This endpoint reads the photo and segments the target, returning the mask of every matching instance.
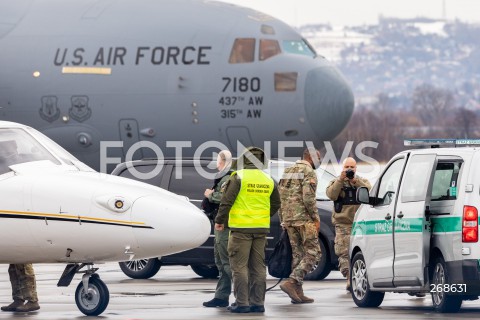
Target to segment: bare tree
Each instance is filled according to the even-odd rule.
[[[463,138],[472,138],[473,132],[472,132],[478,123],[477,114],[474,112],[463,107],[457,109],[455,116],[454,127],[458,128],[460,132],[459,131],[459,136]]]
[[[441,126],[445,125],[445,120],[450,112],[454,109],[455,104],[454,97],[451,91],[440,88],[436,88],[428,84],[424,84],[415,88],[412,99],[412,109],[420,118],[425,126]]]

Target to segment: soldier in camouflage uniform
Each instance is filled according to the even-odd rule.
[[[315,300],[304,295],[302,286],[305,275],[312,270],[321,258],[321,250],[319,245],[318,234],[320,226],[320,221],[316,204],[316,197],[317,177],[314,169],[319,162],[320,154],[317,150],[306,149],[303,154],[303,160],[299,160],[291,167],[286,169],[282,178],[279,184],[279,189],[281,200],[281,208],[279,213],[282,226],[288,233],[292,249],[292,271],[288,279],[281,284],[280,288],[289,295],[293,303],[311,303]]]
[[[10,305],[1,307],[2,312],[3,311],[28,312],[40,309],[36,289],[36,283],[35,276],[32,264],[10,264],[9,268],[8,270],[12,287],[12,297],[14,301]]]
[[[350,157],[344,160],[343,165],[343,170],[340,176],[330,182],[326,190],[327,195],[334,203],[334,210],[332,214],[332,223],[334,224],[336,233],[335,240],[335,253],[338,257],[339,263],[339,269],[343,276],[347,278],[347,284],[346,289],[350,290],[349,258],[348,253],[351,230],[355,214],[360,204],[356,202],[356,189],[360,187],[367,187],[370,191],[371,187],[369,181],[356,175],[356,160]]]
[[[232,274],[230,266],[227,248],[228,248],[228,242],[229,230],[228,225],[222,230],[214,230],[215,239],[214,240],[214,253],[215,263],[219,272],[219,279],[217,283],[214,299],[202,303],[204,307],[227,307],[229,304],[229,297],[231,293],[232,281]],[[211,220],[214,220],[224,191],[226,183],[230,177],[231,173],[232,157],[231,152],[227,150],[222,150],[217,157],[217,168],[219,172],[212,189],[206,189],[204,195],[216,208]]]

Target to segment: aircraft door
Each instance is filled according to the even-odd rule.
[[[244,150],[237,150],[237,141],[238,142],[242,144],[243,146],[248,147],[253,145],[253,141],[252,139],[248,128],[244,126],[229,126],[231,127],[227,127],[226,132],[230,146],[231,150],[235,150],[239,153],[243,151]]]
[[[366,239],[364,256],[368,267],[368,275],[373,287],[392,287],[393,283],[393,260],[394,259],[392,225],[394,212],[399,183],[404,168],[405,158],[401,157],[393,161],[384,172],[380,178],[374,194],[376,201],[373,206],[363,207],[366,211],[364,215],[366,228]]]
[[[428,280],[425,268],[428,263],[431,233],[430,230],[430,223],[426,217],[426,213],[429,209],[433,175],[436,162],[436,154],[423,154],[421,155],[413,155],[410,159],[406,168],[395,213],[393,227],[395,256],[394,259],[394,287],[400,287],[404,286],[415,287],[422,286],[426,284]]]
[[[139,135],[138,124],[135,119],[121,119],[119,122],[120,136],[120,140],[123,141],[123,154],[124,160],[126,156],[128,151],[135,143],[140,141]],[[143,158],[143,152],[140,147],[134,154],[133,160],[138,160]]]

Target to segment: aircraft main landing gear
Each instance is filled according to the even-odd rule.
[[[82,280],[78,285],[75,292],[75,301],[79,310],[87,316],[96,316],[101,314],[106,308],[109,302],[109,291],[107,287],[96,272],[99,268],[93,268],[93,264],[68,264],[59,281],[57,286],[68,286],[76,273],[83,273]],[[78,271],[86,266],[88,270],[82,271]]]

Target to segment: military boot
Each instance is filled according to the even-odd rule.
[[[313,303],[314,301],[315,300],[304,295],[302,284],[297,283],[296,292],[298,296],[301,300],[301,303]],[[291,301],[294,303],[296,303],[292,301],[294,300]]]
[[[20,307],[24,305],[24,300],[18,299],[14,299],[14,300],[10,305],[6,306],[2,306],[1,309],[3,311],[16,311],[18,307]]]
[[[290,278],[286,280],[280,285],[281,290],[285,292],[291,299],[294,303],[302,303],[302,301],[298,295],[296,289],[297,291],[297,281],[293,279]]]
[[[35,311],[40,309],[38,302],[28,301],[27,303],[19,307],[17,307],[15,311],[18,312],[28,312]]]

